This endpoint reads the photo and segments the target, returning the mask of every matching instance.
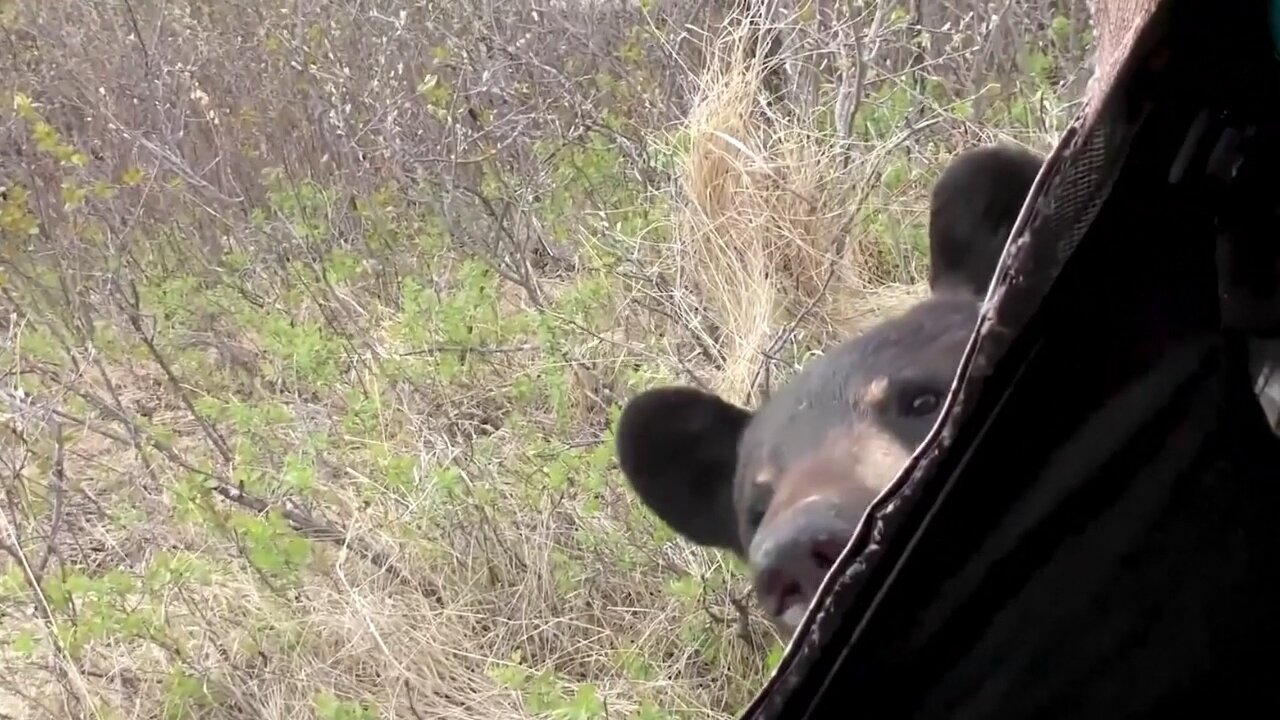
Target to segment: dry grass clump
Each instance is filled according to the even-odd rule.
[[[718,330],[712,342],[723,352],[723,368],[717,376],[717,389],[736,401],[745,401],[755,392],[763,354],[777,353],[787,339],[779,337],[800,327],[811,332],[810,344],[823,345],[921,294],[917,284],[891,286],[892,273],[881,264],[876,245],[891,238],[868,237],[858,231],[859,213],[867,210],[882,155],[855,147],[820,125],[835,107],[821,107],[808,117],[778,106],[767,90],[769,76],[785,58],[764,59],[756,50],[760,30],[747,23],[731,24],[715,47],[684,127],[688,150],[680,170],[673,236],[678,265]]]

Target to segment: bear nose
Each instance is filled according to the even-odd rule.
[[[855,530],[856,524],[842,518],[835,503],[812,501],[800,506],[773,523],[753,541],[749,556],[756,575],[756,591],[765,609],[792,628],[798,624],[829,570],[841,553]]]

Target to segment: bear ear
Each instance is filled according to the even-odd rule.
[[[617,457],[623,474],[640,500],[674,531],[696,544],[742,552],[733,498],[733,486],[737,465],[739,441],[753,414],[712,394],[691,388],[668,387],[649,390],[633,398],[623,410],[615,431]]]
[[[946,288],[984,297],[994,274],[1008,237],[1044,161],[1044,157],[1025,149],[1007,144],[992,144],[965,150],[952,159],[932,188],[929,219],[930,267],[930,289],[935,293]]]

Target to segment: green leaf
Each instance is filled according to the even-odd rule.
[[[10,644],[11,651],[21,655],[29,656],[35,653],[38,649],[40,644],[39,639],[35,631],[28,629],[21,630]]]

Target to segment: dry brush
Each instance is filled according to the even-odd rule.
[[[915,295],[920,278],[924,189],[947,152],[998,133],[1042,147],[1063,122],[1084,55],[1082,8],[1040,0],[955,8],[944,3],[414,2],[305,0],[281,4],[226,0],[0,3],[0,530],[0,718],[731,717],[758,686],[779,645],[752,609],[731,560],[686,547],[637,508],[616,480],[609,429],[623,399],[656,381],[704,382],[748,403],[825,343]]]

